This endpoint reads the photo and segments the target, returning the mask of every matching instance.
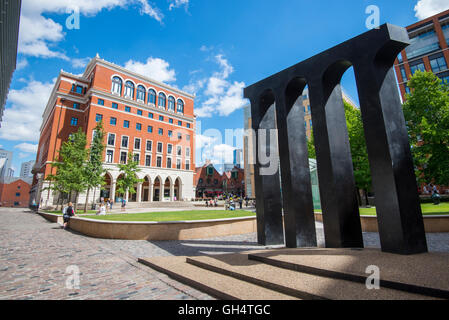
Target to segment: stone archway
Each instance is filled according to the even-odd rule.
[[[165,199],[169,199],[169,201],[172,201],[173,197],[173,192],[172,188],[173,184],[169,176],[165,180],[164,184],[163,193],[163,201],[165,201]]]
[[[142,185],[142,192],[141,201],[144,202],[151,202],[152,200],[151,193],[152,195],[152,190],[151,179],[149,176],[145,176]]]
[[[176,178],[173,189],[174,193],[173,198],[174,201],[182,201],[183,197],[182,192],[182,182],[180,178],[178,178],[180,177]]]
[[[161,179],[159,176],[155,178],[153,185],[153,201],[160,202],[162,198],[161,197],[161,187],[162,187],[161,183]]]

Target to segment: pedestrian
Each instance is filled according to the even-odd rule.
[[[249,200],[248,196],[245,196],[245,206],[248,207],[249,205]]]
[[[126,210],[126,201],[123,197],[122,200],[121,210],[124,211]]]
[[[239,206],[241,210],[243,207],[243,200],[240,196],[239,199]]]
[[[97,210],[97,215],[106,215],[106,207],[104,203],[101,203],[98,212]]]
[[[112,199],[110,201],[110,211],[112,211],[113,207],[113,203],[114,203]]]
[[[73,206],[72,202],[69,202],[67,207],[64,209],[66,209],[64,214],[63,215],[63,219],[64,223],[63,228],[66,229],[69,221],[72,216],[76,216],[75,210],[73,207]]]

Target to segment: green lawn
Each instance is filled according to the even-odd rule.
[[[49,211],[51,210],[46,210],[42,212],[49,213],[58,215],[62,215],[62,211],[61,210],[57,210]],[[93,210],[89,210],[88,209],[87,214],[94,214],[98,211]],[[84,211],[82,210],[78,210],[77,213],[77,215],[81,215],[84,214]]]
[[[424,216],[429,215],[440,215],[449,214],[449,203],[442,203],[439,205],[427,204],[423,204],[421,205],[422,211]],[[377,208],[374,207],[370,208],[360,208],[360,214],[363,215],[376,215],[376,209]],[[317,212],[321,212],[321,210],[314,210]]]
[[[255,213],[243,210],[229,211],[221,210],[223,211],[211,210],[199,210],[197,211],[189,211],[167,212],[138,213],[134,214],[114,214],[103,216],[90,216],[87,218],[92,219],[114,221],[184,221],[209,220],[229,218],[237,218],[242,217],[255,216]]]

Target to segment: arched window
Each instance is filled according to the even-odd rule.
[[[141,85],[140,84],[137,88],[137,95],[136,99],[139,101],[139,100],[143,102],[145,101],[146,95],[146,89]]]
[[[122,87],[122,81],[119,77],[115,76],[112,80],[112,90],[111,88],[112,93],[118,94],[121,95]]]
[[[184,102],[180,99],[178,99],[177,104],[177,112],[180,113],[184,113]]]
[[[168,110],[172,112],[175,112],[175,101],[174,97],[170,96],[168,99]]]
[[[165,94],[161,92],[160,94],[159,92],[158,101],[158,106],[161,108],[165,109],[166,107],[166,98]]]
[[[151,104],[155,105],[156,103],[156,92],[152,89],[150,89],[148,93],[148,103]]]
[[[128,97],[134,99],[134,90],[135,86],[134,85],[131,81],[127,81],[125,84],[125,97]]]

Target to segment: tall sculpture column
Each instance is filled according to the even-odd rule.
[[[262,245],[280,245],[284,244],[284,239],[281,196],[280,181],[278,166],[278,150],[277,137],[274,139],[270,138],[271,132],[276,129],[276,123],[275,106],[274,101],[266,102],[263,97],[260,102],[257,98],[251,100],[252,113],[253,117],[253,128],[256,132],[256,162],[254,168],[255,174],[256,196],[257,224],[257,229],[258,243]],[[267,151],[276,161],[276,163],[261,163],[261,159],[260,155]],[[264,115],[261,109],[261,104],[270,105],[270,106]],[[273,172],[268,172],[267,167],[277,166]],[[264,135],[266,139],[261,139]]]
[[[340,83],[334,86],[330,84],[327,93],[320,78],[310,84],[310,96],[314,138],[315,142],[321,200],[326,247],[333,248],[351,247],[358,248],[364,247],[357,199],[355,192],[355,184],[344,108]]]
[[[378,225],[382,250],[386,252],[405,254],[413,254],[427,252],[427,246],[423,220],[407,130],[403,114],[392,63],[379,63],[383,61],[376,61],[376,63],[355,65],[355,68],[365,134],[375,196]],[[397,52],[392,52],[390,60],[397,56]]]
[[[286,246],[290,248],[303,247],[317,247],[315,224],[313,202],[307,145],[307,138],[305,128],[303,124],[304,120],[304,113],[303,106],[299,104],[295,104],[296,99],[302,92],[304,85],[299,84],[299,86],[293,85],[286,93],[287,96],[281,93],[276,99],[276,109],[279,145],[282,187],[282,194],[284,213],[285,235]]]

